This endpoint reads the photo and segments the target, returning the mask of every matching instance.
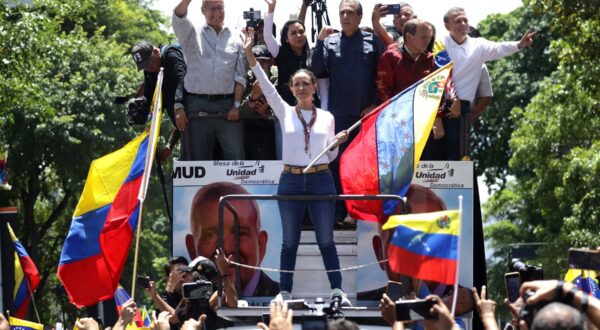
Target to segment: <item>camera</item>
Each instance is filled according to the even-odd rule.
[[[537,266],[529,265],[518,259],[514,257],[511,261],[510,266],[511,271],[519,273],[521,281],[521,283],[537,280],[543,280],[543,269]]]
[[[434,305],[436,301],[428,300],[400,300],[395,303],[396,311],[396,321],[408,321],[425,320],[436,319],[436,317],[430,312]]]
[[[137,125],[145,125],[148,119],[150,111],[150,105],[145,97],[138,97],[131,100],[128,104],[128,123],[130,126]]]
[[[255,29],[258,27],[258,23],[261,19],[261,11],[257,10],[255,10],[251,7],[249,11],[244,11],[243,14],[243,19],[247,21],[246,27]]]
[[[147,276],[137,275],[136,280],[136,284],[141,287],[144,288],[150,288],[150,281],[151,281],[150,277]]]
[[[212,282],[204,280],[200,280],[190,283],[186,283],[182,285],[183,293],[183,299],[195,300],[208,301],[213,293],[213,287]]]
[[[386,6],[388,11],[387,12],[388,15],[396,15],[400,13],[401,8],[400,4],[389,4],[387,5]]]

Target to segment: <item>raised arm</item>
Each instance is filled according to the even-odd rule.
[[[373,29],[376,35],[380,38],[384,45],[386,47],[394,42],[393,38],[387,31],[385,27],[381,24],[380,19],[388,13],[387,6],[382,4],[375,4],[372,15],[372,23]]]
[[[273,58],[277,58],[280,46],[276,39],[274,38],[273,34],[273,30],[274,12],[276,4],[276,0],[264,0],[268,5],[268,11],[264,18],[264,28],[263,32],[265,43],[270,53],[272,54]]]
[[[278,118],[283,118],[286,103],[277,92],[275,87],[269,79],[264,71],[257,61],[252,51],[254,35],[254,31],[251,27],[244,31],[245,36],[244,45],[244,49],[248,62],[248,63],[254,74],[268,103],[271,107]]]
[[[191,21],[187,18],[188,8],[191,0],[182,0],[175,8],[172,17],[172,24],[175,34],[179,40],[182,44],[186,43],[192,34],[193,29],[193,25]]]

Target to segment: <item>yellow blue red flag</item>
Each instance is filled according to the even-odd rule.
[[[16,236],[10,224],[6,224],[15,248],[14,265],[14,272],[15,284],[13,296],[14,300],[14,315],[19,318],[24,318],[26,315],[30,301],[30,297],[37,288],[40,282],[40,277],[38,269],[24,247]]]
[[[43,325],[41,324],[13,317],[9,317],[9,322],[11,330],[43,330]]]
[[[357,137],[350,144],[340,158],[340,179],[344,194],[374,195],[379,194],[388,194],[404,196],[408,190],[415,170],[431,131],[452,67],[450,63],[412,85],[380,106],[362,119],[362,127]],[[346,201],[347,210],[353,218],[383,223],[393,212],[397,205],[397,201],[357,201]]]
[[[420,279],[434,281],[450,285],[456,283],[456,274],[458,259],[458,243],[460,232],[460,210],[448,210],[440,212],[399,215],[391,216],[381,229],[385,230],[394,229],[395,231],[388,246],[388,263],[392,271],[401,274]]]

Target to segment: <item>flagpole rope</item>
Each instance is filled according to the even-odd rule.
[[[316,270],[284,270],[276,268],[265,267],[257,266],[253,266],[233,261],[230,261],[230,264],[241,267],[251,269],[273,272],[287,273],[308,272],[313,272]],[[331,270],[324,270],[324,272],[328,273],[346,271],[354,270],[374,265],[382,264],[388,262],[388,258],[383,260],[369,263],[365,264],[347,267]]]

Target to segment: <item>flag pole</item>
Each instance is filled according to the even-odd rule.
[[[315,164],[325,153],[333,148],[339,144],[339,139],[336,137],[334,141],[321,151],[303,170],[303,173],[307,173],[308,170],[315,165]],[[359,120],[346,130],[348,134],[358,127],[362,122],[362,119],[359,119]]]
[[[454,317],[456,306],[458,292],[458,288],[460,261],[461,234],[460,231],[462,231],[463,206],[463,196],[460,194],[458,198],[459,202],[459,233],[457,243],[457,253],[456,270],[454,287],[453,294],[453,298],[451,311],[451,315]]]
[[[162,103],[162,86],[164,73],[164,69],[161,67],[158,77],[153,99],[153,107],[152,118],[148,140],[146,154],[145,166],[139,193],[138,198],[140,204],[139,209],[137,226],[136,231],[136,239],[134,253],[134,260],[132,276],[131,298],[135,299],[136,282],[139,248],[139,241],[140,241],[143,205],[145,198],[151,171],[154,158],[154,154],[160,128],[160,124],[162,113],[161,109]]]

